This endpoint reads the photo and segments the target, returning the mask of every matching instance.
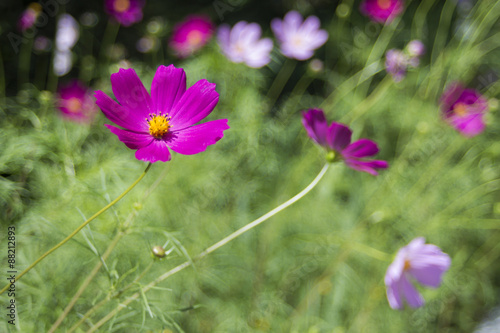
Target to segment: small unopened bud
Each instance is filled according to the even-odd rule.
[[[160,258],[164,258],[166,255],[165,249],[161,246],[155,246],[152,248],[152,252],[155,257]]]
[[[315,73],[319,73],[323,71],[324,67],[324,63],[320,60],[318,59],[314,59],[309,62],[309,67],[311,71]]]
[[[334,151],[328,151],[327,155],[326,156],[326,160],[330,163],[334,162],[336,156]]]

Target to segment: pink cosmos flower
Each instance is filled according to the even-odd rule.
[[[273,42],[268,38],[260,39],[261,35],[261,27],[256,23],[248,23],[244,21],[239,21],[232,29],[227,25],[223,25],[219,28],[217,36],[218,42],[223,52],[229,60],[235,63],[239,63],[243,62],[250,67],[257,68],[267,65],[270,61],[270,53],[273,47]]]
[[[488,108],[488,101],[477,91],[473,89],[465,89],[462,84],[455,82],[450,85],[441,96],[441,109],[443,117],[447,123],[448,123],[466,137],[472,137],[481,133],[485,128],[484,116]]]
[[[172,35],[169,44],[179,58],[184,58],[199,50],[207,43],[214,33],[215,27],[214,25],[208,17],[203,15],[190,15],[183,21],[174,26]]]
[[[343,160],[352,169],[369,173],[373,175],[379,175],[375,169],[384,169],[388,167],[388,162],[380,160],[366,160],[364,158],[376,155],[379,150],[375,142],[367,139],[361,139],[351,143],[351,137],[352,131],[344,124],[333,122],[329,127],[323,111],[319,109],[310,109],[306,112],[303,112],[302,122],[309,136],[317,143],[328,151],[327,158],[330,161],[334,161],[339,158]]]
[[[389,23],[403,11],[404,7],[404,0],[364,0],[360,5],[360,10],[363,15],[368,16],[372,20],[379,23]]]
[[[276,18],[272,20],[271,27],[278,41],[279,41],[282,54],[289,58],[294,58],[298,60],[306,60],[312,57],[315,50],[324,44],[328,38],[328,33],[324,30],[320,30],[320,20],[315,16],[309,16],[304,22],[300,13],[294,11],[290,11],[285,16],[283,20]]]
[[[21,32],[25,32],[28,29],[32,27],[35,23],[39,15],[42,11],[42,6],[38,3],[31,3],[28,7],[21,15],[18,21],[18,28]]]
[[[143,16],[142,10],[144,6],[145,2],[144,0],[105,0],[105,9],[106,13],[112,17],[122,25],[125,26],[129,26],[142,20]]]
[[[451,260],[449,256],[441,251],[436,245],[429,244],[425,244],[425,239],[421,237],[413,240],[405,247],[401,248],[398,252],[394,261],[388,268],[385,277],[385,282],[389,304],[394,309],[402,309],[404,306],[404,300],[412,307],[416,308],[422,306],[424,302],[423,298],[410,281],[415,280],[423,285],[436,288],[441,284],[442,275],[448,270],[451,264]]]
[[[111,75],[112,90],[120,105],[101,91],[95,92],[96,102],[107,118],[124,129],[109,125],[105,125],[113,133],[129,148],[137,150],[135,154],[137,159],[152,162],[161,161],[165,162],[171,159],[169,148],[178,153],[188,155],[196,154],[206,150],[207,146],[214,144],[223,137],[223,131],[229,129],[226,119],[215,120],[196,125],[195,124],[209,115],[217,104],[220,95],[215,91],[215,84],[211,83],[204,79],[197,82],[186,91],[186,76],[184,70],[171,65],[158,67],[151,86],[151,96],[146,90],[136,73],[133,69],[120,69],[119,72]]]
[[[399,82],[405,77],[409,59],[406,54],[399,50],[395,49],[391,49],[386,52],[386,57],[385,66],[386,70],[392,77],[395,82]]]
[[[88,123],[92,122],[98,110],[91,92],[83,83],[77,80],[74,80],[67,85],[62,87],[58,90],[57,107],[61,111],[61,115],[67,119],[77,122]]]

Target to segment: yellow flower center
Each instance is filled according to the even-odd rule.
[[[82,103],[80,99],[76,97],[72,97],[66,101],[66,106],[67,110],[71,113],[76,113],[80,111],[82,106]]]
[[[463,117],[467,115],[467,105],[466,105],[463,103],[457,103],[453,108],[454,114],[460,117]]]
[[[377,0],[377,2],[378,6],[382,9],[387,9],[389,8],[391,4],[391,0]]]
[[[187,36],[188,43],[192,45],[197,45],[201,43],[202,41],[202,34],[200,31],[194,30],[190,32],[189,32]]]
[[[406,271],[410,269],[411,269],[411,264],[409,260],[407,259],[405,259],[404,264],[403,270]]]
[[[162,138],[169,130],[172,127],[169,123],[170,118],[166,115],[162,115],[150,114],[150,120],[148,121],[149,129],[149,133],[154,137],[158,139]]]
[[[120,13],[124,12],[129,9],[130,5],[130,0],[115,0],[114,4],[113,4],[115,11],[119,12]]]

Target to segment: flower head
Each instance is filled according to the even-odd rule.
[[[395,49],[391,49],[386,52],[386,57],[385,66],[386,70],[392,77],[395,82],[399,82],[405,77],[408,63],[409,60],[405,53],[399,50]]]
[[[404,300],[412,307],[421,307],[425,302],[420,294],[410,281],[415,280],[423,285],[436,288],[440,285],[443,273],[447,271],[451,265],[451,261],[449,256],[441,251],[436,245],[429,244],[425,244],[425,239],[421,237],[413,240],[406,246],[400,249],[397,254],[395,259],[388,268],[385,277],[385,282],[389,304],[394,309],[402,309],[404,306]]]
[[[29,5],[27,9],[23,11],[18,21],[18,28],[21,32],[25,32],[28,29],[32,27],[35,23],[38,17],[42,11],[42,6],[38,3],[33,2]]]
[[[183,58],[188,56],[202,48],[209,40],[212,36],[215,29],[214,25],[208,17],[203,15],[190,15],[183,21],[174,26],[172,36],[169,43],[170,46],[175,52],[178,57]]]
[[[272,20],[271,27],[278,41],[279,41],[282,54],[289,58],[294,58],[298,60],[306,60],[312,57],[315,50],[324,44],[328,38],[328,33],[324,30],[320,30],[320,20],[315,16],[309,16],[307,19],[303,20],[301,14],[295,11],[290,11],[285,16],[283,20],[276,18]]]
[[[270,62],[270,53],[273,47],[272,39],[266,38],[261,39],[261,27],[256,23],[248,23],[244,21],[239,21],[232,29],[227,25],[222,25],[219,29],[217,35],[218,42],[222,51],[230,61],[237,63],[245,62],[249,67],[258,68],[264,66]]]
[[[129,26],[142,20],[143,16],[142,10],[145,4],[144,0],[105,0],[105,9],[106,13],[112,17],[122,25],[125,26]]]
[[[481,133],[485,128],[484,116],[488,108],[488,101],[477,91],[473,89],[467,89],[461,84],[456,82],[451,84],[445,91],[441,97],[441,109],[443,117],[447,123],[467,137],[472,137]]]
[[[58,91],[57,106],[60,111],[62,116],[69,120],[76,121],[74,122],[90,123],[94,118],[98,110],[91,92],[83,83],[77,80],[74,80],[67,85],[62,87]]]
[[[420,59],[425,53],[425,47],[423,43],[419,40],[412,40],[407,44],[406,48],[406,52],[409,56],[409,60],[408,64],[412,67],[418,67],[419,63],[420,63]]]
[[[363,15],[368,16],[372,20],[379,23],[389,23],[403,11],[404,5],[404,0],[364,0],[360,5],[360,10]]]
[[[365,160],[364,158],[376,155],[379,150],[375,142],[367,139],[361,139],[351,143],[351,131],[347,126],[340,123],[332,122],[329,127],[323,111],[318,109],[310,109],[306,112],[303,112],[302,122],[309,136],[317,143],[328,150],[327,158],[330,162],[341,158],[352,169],[369,173],[373,175],[378,175],[376,169],[384,169],[388,167],[388,162],[380,160]]]
[[[196,125],[195,124],[209,115],[217,104],[219,97],[214,84],[202,79],[186,90],[186,76],[184,70],[171,65],[158,67],[151,86],[151,95],[148,93],[133,69],[120,69],[119,72],[111,75],[112,90],[120,105],[101,91],[95,92],[96,102],[107,118],[125,129],[120,129],[114,126],[106,125],[128,148],[137,150],[135,154],[137,159],[152,162],[161,161],[165,162],[171,159],[169,148],[178,153],[188,155],[196,154],[206,150],[207,146],[214,144],[223,137],[223,131],[228,129],[227,119],[215,120]]]

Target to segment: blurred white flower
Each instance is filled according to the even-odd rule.
[[[79,26],[77,22],[70,14],[64,14],[60,16],[57,24],[56,39],[56,48],[61,51],[68,50],[72,48],[76,43],[79,37]]]
[[[72,52],[69,50],[56,50],[54,57],[54,64],[53,68],[54,72],[57,76],[63,76],[65,75],[71,70],[73,62],[72,57]]]

